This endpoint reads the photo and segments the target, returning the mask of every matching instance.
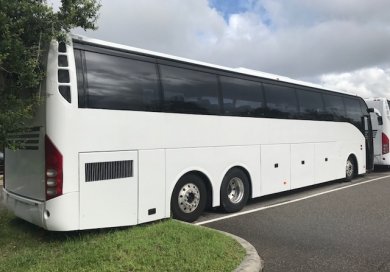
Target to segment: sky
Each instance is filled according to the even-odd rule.
[[[384,0],[196,0],[102,0],[97,31],[86,31],[75,29],[74,33],[113,42],[234,68],[243,67],[319,84],[332,89],[350,92],[363,97],[390,97],[390,0]],[[59,0],[48,0],[54,7],[58,6]]]

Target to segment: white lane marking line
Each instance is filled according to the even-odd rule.
[[[316,197],[322,195],[349,188],[365,184],[371,182],[383,179],[388,178],[390,177],[390,175],[380,177],[365,181],[354,184],[349,185],[334,189],[315,194],[300,198],[280,203],[267,206],[245,211],[232,214],[209,220],[196,223],[193,225],[202,225],[210,223],[227,219],[235,217],[260,211],[280,206],[285,205],[304,200]]]

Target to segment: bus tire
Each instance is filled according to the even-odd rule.
[[[203,180],[198,176],[194,174],[188,174],[180,178],[175,187],[172,194],[171,201],[171,209],[173,218],[183,221],[188,222],[192,222],[198,219],[203,212],[205,208],[207,201],[207,194],[206,187]]]
[[[348,157],[346,164],[346,172],[345,181],[349,182],[350,181],[355,177],[356,168],[356,164],[354,159],[352,155]]]
[[[241,210],[245,206],[247,201],[249,197],[249,181],[247,176],[244,172],[236,168],[232,168],[234,169],[229,170],[225,176],[222,182],[220,190],[221,205],[223,209],[227,212],[236,212]]]

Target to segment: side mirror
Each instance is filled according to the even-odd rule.
[[[374,112],[374,108],[367,108],[367,112],[369,113],[373,113]]]
[[[382,116],[378,116],[377,118],[378,122],[378,125],[383,125],[383,121]]]

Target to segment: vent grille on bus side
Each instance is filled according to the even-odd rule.
[[[19,149],[24,150],[38,150],[39,148],[39,143],[40,137],[41,127],[30,127],[32,128],[27,128],[22,131],[9,134],[8,137],[10,141],[17,145]]]
[[[88,182],[103,180],[116,179],[131,177],[133,176],[133,160],[126,160],[124,161],[113,161],[107,162],[85,163],[85,181]]]

